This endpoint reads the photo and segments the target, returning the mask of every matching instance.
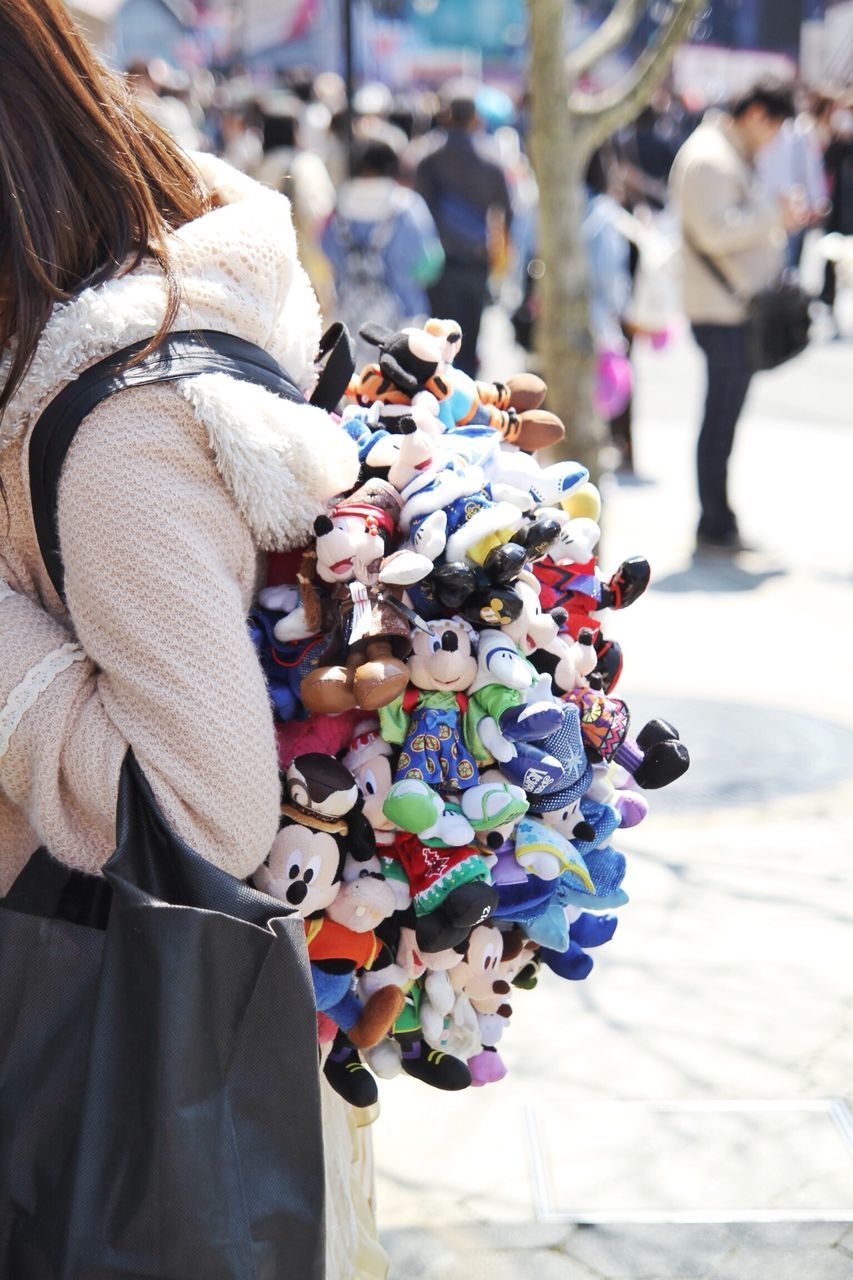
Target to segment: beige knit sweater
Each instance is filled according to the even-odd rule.
[[[340,428],[317,408],[289,404],[265,390],[216,375],[124,392],[103,403],[81,426],[66,463],[60,489],[59,526],[70,618],[56,597],[41,564],[32,524],[27,477],[28,436],[41,408],[87,364],[156,330],[164,310],[164,282],[155,264],[145,264],[129,276],[88,291],[54,311],[30,370],[0,423],[0,470],[9,502],[9,531],[0,526],[0,609],[0,893],[40,842],[67,864],[95,872],[112,853],[118,777],[124,755],[131,744],[170,822],[201,854],[240,877],[249,874],[264,860],[278,825],[279,789],[272,720],[266,688],[246,629],[246,615],[259,577],[259,550],[301,546],[310,536],[314,516],[357,475],[354,449]],[[174,327],[224,329],[270,350],[303,388],[312,383],[321,322],[316,301],[299,264],[287,201],[206,157],[199,165],[225,205],[171,236],[171,251],[181,283],[184,304]]]

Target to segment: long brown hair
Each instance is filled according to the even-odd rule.
[[[102,65],[75,28],[60,0],[0,0],[0,349],[14,336],[14,348],[5,383],[0,390],[0,417],[27,372],[53,306],[87,287],[132,270],[146,254],[158,260],[168,282],[168,301],[157,341],[171,326],[179,304],[179,286],[168,260],[166,234],[205,212],[211,205],[191,164],[172,139],[135,105],[125,84]]]

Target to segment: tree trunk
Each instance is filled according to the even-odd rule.
[[[587,269],[581,231],[585,202],[583,180],[590,155],[611,133],[637,117],[666,76],[679,43],[689,34],[691,25],[705,0],[670,0],[670,15],[657,38],[620,82],[603,92],[590,94],[577,90],[576,80],[627,38],[646,5],[639,0],[617,0],[603,26],[567,59],[566,23],[571,22],[575,0],[528,0],[530,22],[531,156],[539,188],[539,254],[546,268],[539,290],[541,304],[537,332],[537,346],[549,391],[548,406],[564,420],[567,435],[560,454],[581,460],[595,477],[599,470],[599,451],[606,434],[594,407],[595,354],[589,320]]]
[[[587,271],[581,236],[584,203],[582,159],[577,155],[568,108],[569,87],[564,34],[565,0],[530,0],[531,52],[531,156],[539,188],[538,234],[539,254],[545,269],[538,288],[541,305],[537,334],[537,345],[549,391],[547,405],[564,420],[567,435],[560,453],[583,462],[596,475],[603,429],[592,404],[594,353],[589,323]]]

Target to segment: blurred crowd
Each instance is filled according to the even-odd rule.
[[[264,85],[241,73],[219,81],[205,71],[191,77],[159,62],[128,67],[129,80],[150,114],[188,149],[213,150],[241,170],[290,196],[302,257],[326,314],[345,320],[353,333],[367,317],[393,328],[433,313],[454,318],[466,337],[456,363],[476,374],[481,313],[491,299],[506,306],[519,344],[534,351],[538,282],[544,269],[536,245],[537,186],[526,150],[526,107],[486,84],[454,80],[437,91],[394,93],[380,82],[361,85],[349,101],[341,76],[295,69]],[[704,114],[668,90],[660,90],[636,122],[618,133],[591,159],[586,175],[586,214],[582,230],[590,285],[591,324],[598,357],[597,402],[602,416],[609,421],[620,467],[632,470],[630,352],[639,336],[663,345],[678,322],[680,307],[678,232],[670,206],[670,175],[675,157]],[[797,271],[808,231],[822,232],[824,271],[819,301],[828,330],[839,333],[835,308],[839,266],[850,261],[849,236],[853,236],[853,91],[835,94],[796,90],[796,111],[754,158],[758,180],[786,209],[788,271]]]

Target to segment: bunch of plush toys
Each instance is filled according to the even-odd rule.
[[[499,384],[476,382],[453,366],[462,335],[453,322],[433,320],[393,333],[368,323],[361,331],[378,356],[352,380],[340,423],[357,444],[361,467],[358,485],[316,521],[314,543],[298,557],[275,556],[251,624],[275,708],[283,788],[280,831],[255,884],[304,918],[322,1042],[331,1042],[323,1067],[331,1086],[356,1107],[374,1103],[380,1079],[404,1073],[438,1089],[455,1090],[500,1080],[506,1071],[498,1045],[510,1018],[513,990],[533,988],[543,964],[562,979],[584,980],[594,964],[589,952],[614,934],[626,863],[612,843],[617,831],[646,817],[646,791],[669,784],[688,768],[689,756],[673,725],[656,718],[634,731],[626,704],[613,694],[623,666],[619,645],[605,634],[602,614],[634,603],[649,583],[649,563],[634,556],[607,577],[596,560],[600,498],[584,467],[571,461],[542,466],[533,454],[564,436],[562,422],[542,407],[546,386],[529,373]]]

